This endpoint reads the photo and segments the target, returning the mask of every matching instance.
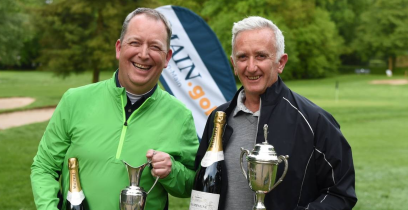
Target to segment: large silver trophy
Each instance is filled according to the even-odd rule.
[[[156,184],[159,178],[158,176],[150,190],[146,193],[142,187],[139,187],[140,182],[140,178],[142,174],[142,172],[145,167],[150,165],[150,161],[138,167],[133,167],[124,161],[122,162],[126,165],[129,177],[130,185],[121,191],[120,198],[120,210],[143,210],[145,205],[146,197]]]
[[[273,190],[276,186],[282,182],[287,172],[288,166],[288,155],[284,156],[283,155],[277,156],[273,146],[267,143],[268,124],[264,124],[264,133],[265,141],[261,144],[256,144],[251,154],[247,149],[241,148],[240,162],[242,171],[251,189],[256,192],[255,197],[255,205],[253,206],[253,210],[266,210],[264,203],[265,194]],[[277,167],[283,160],[285,163],[285,168],[283,174],[275,184]],[[243,158],[246,153],[247,157],[247,173],[244,169],[243,162]]]

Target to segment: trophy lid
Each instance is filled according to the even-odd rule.
[[[261,144],[256,144],[250,155],[247,156],[247,160],[250,162],[260,162],[264,163],[277,164],[278,162],[277,154],[276,153],[273,146],[267,143],[268,142],[264,142]]]
[[[250,162],[257,162],[273,164],[277,164],[279,163],[276,152],[275,153],[274,147],[267,142],[268,125],[266,124],[265,123],[263,130],[264,128],[264,136],[265,140],[264,142],[260,144],[256,144],[250,155],[247,156],[247,160]]]

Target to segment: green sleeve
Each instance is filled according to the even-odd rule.
[[[199,144],[195,127],[193,119],[191,113],[182,126],[180,136],[180,142],[179,146],[180,156],[171,156],[172,162],[172,169],[169,175],[163,179],[159,179],[159,181],[163,186],[167,192],[176,197],[189,197],[191,193],[194,182],[195,175],[194,166],[195,157]]]
[[[38,210],[46,209],[48,210],[57,209],[58,200],[57,195],[60,188],[59,179],[61,172],[65,154],[70,144],[70,140],[68,132],[69,118],[69,109],[67,97],[68,93],[65,93],[53,114],[41,140],[39,145],[38,150],[31,167],[31,181],[35,204]]]

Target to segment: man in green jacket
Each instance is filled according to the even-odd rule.
[[[65,206],[69,183],[69,175],[67,162],[68,158],[77,157],[79,164],[79,176],[84,195],[90,209],[119,209],[119,196],[122,189],[129,185],[129,179],[123,160],[133,166],[139,166],[152,159],[152,166],[145,169],[142,174],[140,184],[146,191],[152,187],[156,176],[160,177],[158,183],[148,195],[145,210],[156,210],[167,209],[167,193],[179,197],[189,197],[194,179],[194,160],[198,145],[198,141],[191,112],[180,102],[157,86],[158,80],[163,69],[167,67],[172,54],[170,47],[171,28],[165,17],[154,9],[139,8],[128,15],[124,22],[120,39],[116,43],[116,56],[119,61],[119,67],[111,79],[94,84],[68,90],[63,96],[54,113],[42,138],[31,168],[31,181],[35,202],[38,209],[56,209],[59,201],[57,194],[62,188],[63,204]]]

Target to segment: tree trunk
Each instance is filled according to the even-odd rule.
[[[392,56],[389,56],[388,61],[388,69],[392,71],[393,71],[393,60]]]
[[[102,33],[103,29],[103,20],[102,9],[99,8],[98,10],[97,27],[96,31],[95,36],[99,36]],[[99,68],[97,64],[93,63],[94,67],[93,74],[93,81],[91,82],[95,83],[99,81],[99,76],[100,72]]]
[[[93,73],[93,77],[92,82],[95,83],[99,81],[99,76],[100,72],[99,68],[95,67],[94,68]]]

